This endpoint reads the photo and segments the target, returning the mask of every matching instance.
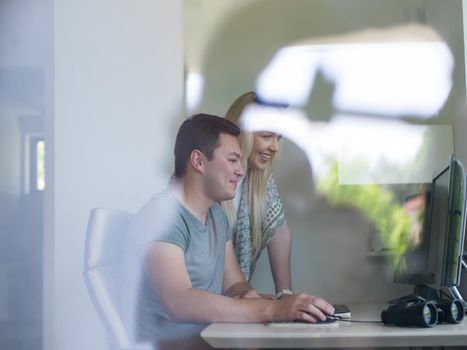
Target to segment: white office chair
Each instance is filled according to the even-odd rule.
[[[87,228],[84,258],[84,278],[90,298],[105,329],[110,350],[131,349],[150,349],[148,344],[135,344],[131,338],[129,330],[125,326],[121,316],[121,276],[122,272],[121,259],[124,237],[129,223],[133,215],[122,211],[100,208],[96,208],[91,210]]]

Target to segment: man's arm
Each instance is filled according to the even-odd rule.
[[[190,279],[185,267],[183,250],[174,244],[163,242],[153,243],[148,249],[145,258],[145,270],[153,290],[171,318],[179,322],[201,323],[218,322],[257,322],[302,320],[314,323],[318,318],[324,320],[325,318],[323,311],[332,314],[334,310],[330,304],[318,297],[305,294],[298,294],[290,298],[278,301],[259,299],[239,299],[215,294],[192,287]],[[235,281],[235,277],[228,277],[230,281]]]
[[[286,222],[282,227],[278,228],[274,235],[267,245],[268,255],[276,291],[277,293],[285,289],[292,289],[291,284],[290,264],[291,250],[291,234]]]

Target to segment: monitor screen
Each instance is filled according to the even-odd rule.
[[[459,285],[462,265],[462,259],[464,247],[466,211],[465,171],[463,165],[458,161],[454,159],[451,166],[451,180],[448,199],[448,203],[447,224],[445,232],[444,253],[442,260],[442,266],[441,285],[449,287]]]
[[[451,182],[451,164],[440,171],[434,179],[432,183],[430,224],[428,226],[428,248],[426,264],[426,272],[433,277],[432,284],[441,285],[443,272],[444,258],[446,247],[449,219],[449,193]]]
[[[430,189],[427,193],[419,195],[425,196],[425,214],[423,218],[423,230],[417,244],[400,259],[400,263],[395,272],[394,281],[400,283],[407,283],[417,285],[425,285],[436,288],[457,286],[460,281],[466,214],[465,204],[466,200],[466,175],[463,165],[452,156],[442,168],[434,174]]]
[[[426,268],[427,262],[427,257],[429,245],[429,226],[430,218],[431,196],[431,184],[426,186],[426,192],[417,194],[406,199],[404,206],[417,199],[420,204],[418,206],[423,213],[418,216],[419,221],[418,226],[422,228],[413,240],[410,247],[398,261],[398,264],[394,272],[394,281],[398,283],[402,283],[418,285],[429,285],[435,283],[435,276],[433,273],[429,273]]]

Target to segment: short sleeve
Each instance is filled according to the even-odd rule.
[[[185,250],[190,243],[190,239],[185,220],[181,214],[179,206],[177,202],[171,198],[155,196],[138,212],[132,226],[132,230],[138,233],[134,235],[137,240],[138,249],[143,255],[148,245],[158,241],[173,243]]]
[[[190,237],[188,229],[187,224],[182,218],[178,218],[180,219],[165,226],[160,232],[155,235],[154,242],[166,242],[174,244],[178,246],[185,251],[190,243]]]

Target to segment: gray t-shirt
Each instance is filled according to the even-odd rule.
[[[133,245],[138,255],[141,263],[146,249],[152,242],[161,241],[172,243],[180,247],[184,252],[185,264],[193,287],[218,294],[222,293],[225,250],[225,244],[230,238],[226,216],[219,204],[215,203],[209,210],[205,224],[201,222],[178,201],[169,188],[165,191],[152,197],[150,201],[139,211],[131,225],[129,237],[133,240]],[[140,272],[139,287],[136,294],[135,323],[135,338],[139,341],[164,341],[198,335],[206,325],[202,324],[179,323],[172,320],[156,297],[145,274]],[[168,264],[167,269],[171,269]]]

